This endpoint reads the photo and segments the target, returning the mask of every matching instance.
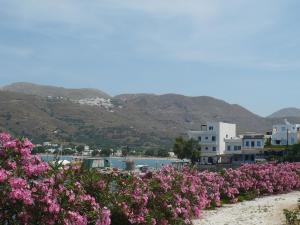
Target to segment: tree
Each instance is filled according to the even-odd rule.
[[[193,165],[194,163],[198,161],[201,155],[201,147],[197,141],[193,139],[186,140],[181,137],[177,137],[179,138],[176,138],[173,150],[176,156],[180,159],[190,159]]]
[[[34,147],[32,151],[32,154],[45,153],[46,151],[45,147],[41,146],[37,146],[39,147]]]
[[[144,154],[147,156],[155,156],[156,155],[154,149],[147,149]]]
[[[296,144],[294,145],[289,147],[287,151],[287,153],[284,158],[286,160],[284,161],[295,162],[300,162],[300,144]]]
[[[78,153],[82,153],[84,150],[84,146],[82,145],[80,145],[76,147],[76,149]]]
[[[93,157],[98,156],[100,152],[98,150],[94,150],[93,149],[92,154]]]
[[[265,143],[265,147],[270,147],[272,145],[271,140],[271,138],[267,138],[266,142]]]
[[[168,151],[165,149],[158,149],[157,154],[158,157],[168,157],[169,155]]]
[[[186,141],[181,137],[179,137],[175,139],[175,143],[173,149],[174,154],[180,159],[184,159],[186,156],[186,155],[184,151],[186,143]]]
[[[72,155],[76,152],[74,150],[67,148],[65,149],[63,149],[62,152],[63,155]]]
[[[122,155],[123,157],[127,157],[128,156],[130,151],[129,152],[129,148],[127,145],[127,147],[122,149]]]
[[[105,157],[109,157],[111,153],[111,150],[109,149],[103,149],[102,151],[101,149],[100,155]]]

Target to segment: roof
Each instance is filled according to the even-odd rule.
[[[244,134],[243,139],[264,139],[265,137],[265,135],[259,134],[255,134],[251,135],[245,135]]]

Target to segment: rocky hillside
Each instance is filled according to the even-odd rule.
[[[246,131],[263,131],[271,125],[269,121],[252,113],[239,105],[232,105],[220,100],[206,96],[198,97],[188,97],[180,95],[171,94],[163,95],[147,95],[144,94],[140,95],[126,95],[116,96],[115,99],[119,99],[123,104],[123,108],[122,112],[130,117],[134,120],[138,119],[139,122],[149,121],[149,125],[154,122],[160,124],[164,124],[163,129],[166,130],[178,133],[179,132],[183,133],[188,129],[199,129],[200,125],[208,121],[216,121],[233,122],[239,124],[239,131],[243,132]]]
[[[295,117],[299,117],[300,119],[300,109],[298,108],[286,108],[282,109],[270,115],[269,118],[280,118]]]
[[[91,98],[110,98],[109,95],[99,90],[95,89],[86,88],[80,89],[68,89],[61,87],[48,86],[29,83],[24,82],[20,82],[18,83],[14,83],[10,85],[6,86],[3,87],[2,90],[32,95],[35,95],[43,97],[63,98],[68,99],[75,100]]]
[[[7,86],[0,93],[0,130],[6,130],[20,136],[29,136],[36,143],[43,141],[52,140],[63,142],[72,142],[96,144],[114,146],[126,145],[133,146],[156,146],[160,145],[171,146],[172,142],[176,136],[186,134],[187,130],[198,130],[201,124],[210,121],[221,121],[237,123],[239,133],[252,131],[259,132],[264,132],[272,128],[272,124],[282,122],[282,119],[271,119],[263,118],[238,105],[233,105],[220,100],[205,96],[199,97],[189,97],[172,94],[163,95],[135,94],[120,95],[112,98],[100,91],[91,89],[68,89],[26,84],[34,88],[29,90],[25,87],[21,88],[10,88],[18,85]],[[55,93],[49,90],[63,90]]]

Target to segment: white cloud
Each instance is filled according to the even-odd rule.
[[[97,41],[109,42],[110,34],[119,35],[121,40],[125,39],[132,44],[138,54],[142,54],[175,60],[186,61],[192,61],[208,63],[249,65],[262,66],[265,59],[259,53],[259,49],[254,49],[259,41],[257,34],[263,33],[276,26],[276,22],[280,19],[283,8],[282,3],[278,0],[271,1],[267,0],[158,0],[45,0],[28,0],[24,1],[14,0],[3,0],[0,4],[0,24],[11,23],[23,29],[31,29],[35,32],[61,37],[70,35],[74,37],[78,35],[78,39],[87,39],[95,41],[98,46]],[[270,62],[263,64],[267,68],[283,68],[279,60],[270,58]],[[129,17],[138,20],[133,25],[126,22]],[[152,24],[148,25],[150,20]]]

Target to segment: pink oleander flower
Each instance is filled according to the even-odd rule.
[[[0,182],[1,182],[5,181],[8,177],[8,172],[3,169],[0,169]]]
[[[9,179],[9,183],[12,189],[25,189],[27,186],[27,181],[22,178],[13,178],[15,177]]]
[[[110,225],[111,221],[110,216],[111,216],[110,212],[111,211],[106,208],[105,207],[102,211],[102,215],[101,219],[98,219],[96,223],[96,225]]]
[[[12,188],[12,189],[9,195],[9,198],[13,200],[17,200],[24,201],[22,202],[26,205],[31,205],[33,204],[33,200],[31,195],[31,191],[24,189]]]
[[[67,213],[67,217],[64,221],[65,225],[87,225],[87,219],[86,217],[79,214],[78,212],[68,211]]]
[[[11,138],[10,134],[6,133],[0,133],[0,143],[3,143],[8,142],[12,139]]]

